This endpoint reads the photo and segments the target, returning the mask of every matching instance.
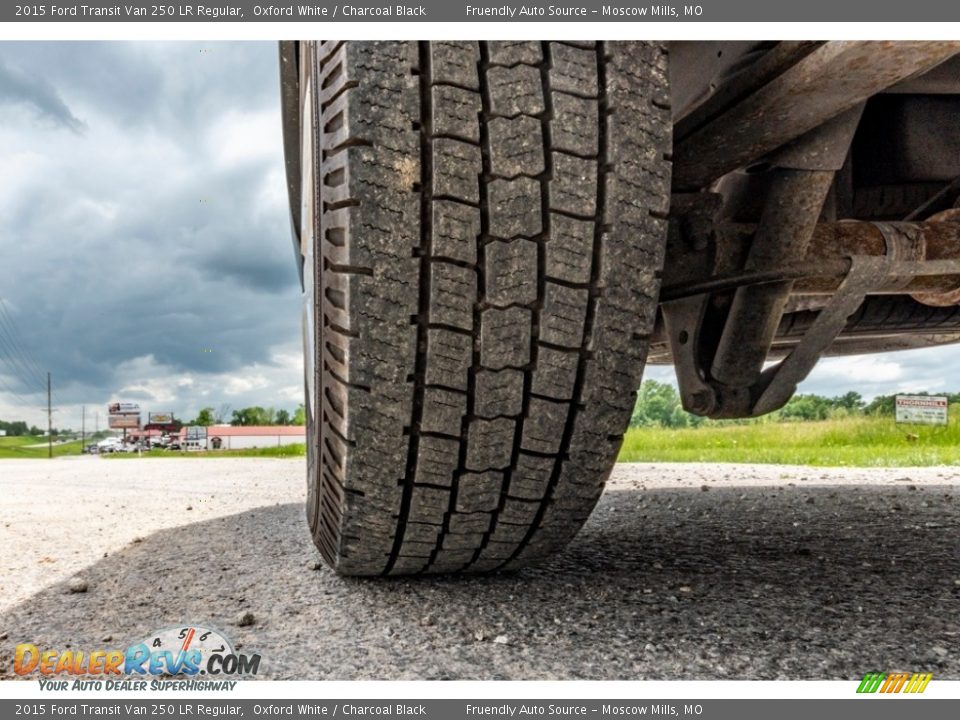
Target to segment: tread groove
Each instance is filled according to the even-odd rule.
[[[314,199],[319,218],[314,266],[318,380],[316,420],[311,433],[310,521],[315,543],[330,566],[345,574],[387,576],[516,568],[555,552],[573,537],[594,506],[617,453],[652,335],[665,239],[669,178],[670,124],[665,56],[657,42],[344,42],[308,46],[318,90],[314,99]]]

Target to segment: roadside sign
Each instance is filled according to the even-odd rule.
[[[935,425],[948,425],[948,398],[938,396],[919,396],[897,395],[895,399],[895,423],[901,423]]]
[[[173,423],[173,412],[148,412],[148,424],[168,425]]]
[[[140,412],[140,407],[138,403],[120,402],[116,402],[108,405],[108,412],[112,415],[121,415],[134,414],[139,416]]]
[[[108,426],[112,429],[139,429],[140,425],[140,414],[110,414],[108,418]]]
[[[190,440],[205,441],[207,437],[207,427],[203,426],[187,426],[185,436],[186,440]]]

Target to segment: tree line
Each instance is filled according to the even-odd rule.
[[[271,407],[252,406],[235,410],[222,408],[216,411],[211,407],[205,407],[200,410],[196,418],[183,424],[199,426],[210,426],[216,424],[222,424],[226,419],[227,411],[230,415],[229,424],[235,426],[275,426],[306,425],[304,404],[300,404],[293,412],[283,408],[279,409]]]
[[[631,427],[647,427],[656,426],[672,428],[698,427],[705,424],[743,424],[755,422],[782,422],[815,421],[854,415],[883,415],[894,416],[896,394],[876,396],[868,404],[858,392],[851,391],[839,396],[831,397],[814,394],[797,394],[781,409],[762,418],[714,421],[688,413],[683,409],[678,392],[672,385],[652,380],[646,380],[639,390],[630,423]],[[960,404],[960,393],[935,393],[947,397],[950,404]],[[931,395],[932,393],[920,392],[915,395]]]
[[[6,435],[11,436],[42,436],[46,431],[33,425],[29,425],[24,421],[8,421],[0,420],[0,430],[6,431]],[[54,429],[53,434],[55,435],[59,434],[59,430]]]

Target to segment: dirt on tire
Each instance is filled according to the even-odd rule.
[[[314,266],[316,345],[308,514],[315,542],[330,565],[343,574],[378,575],[511,569],[552,554],[570,540],[591,513],[613,464],[635,401],[656,313],[670,183],[670,122],[666,49],[659,43],[422,42],[340,42],[310,46],[317,195]]]

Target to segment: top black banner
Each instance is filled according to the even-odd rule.
[[[465,2],[458,0],[421,0],[417,2],[389,3],[376,0],[359,0],[347,3],[333,1],[261,3],[250,0],[217,0],[210,4],[121,4],[88,0],[84,2],[46,2],[0,6],[0,22],[295,22],[626,22],[947,22],[960,20],[960,3],[944,3],[940,0],[912,0],[908,3],[895,0],[876,0],[865,2],[826,0],[807,0],[801,3],[779,3],[768,0],[702,0],[688,4],[646,4],[638,2],[583,0],[560,0],[552,3],[479,0]]]

